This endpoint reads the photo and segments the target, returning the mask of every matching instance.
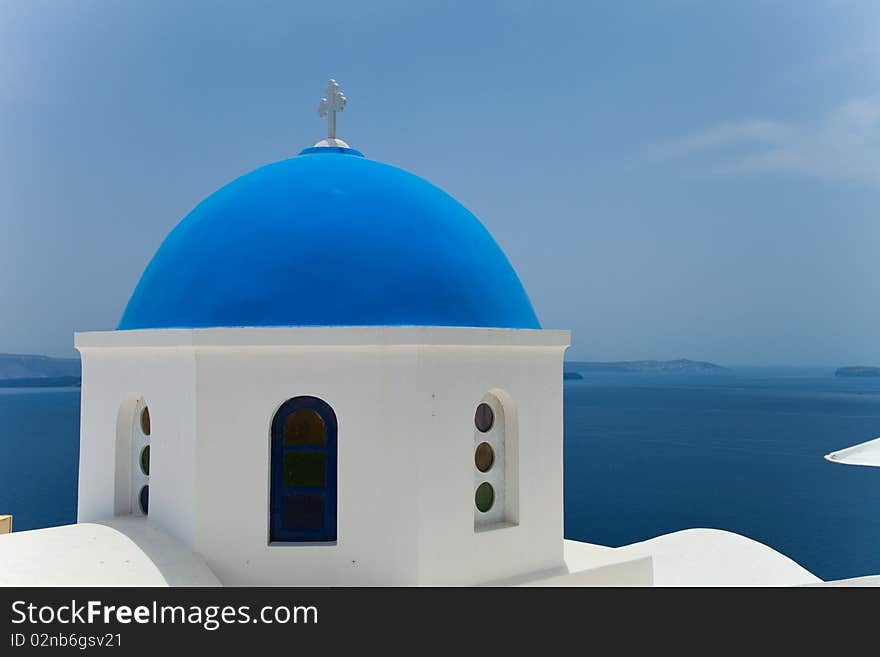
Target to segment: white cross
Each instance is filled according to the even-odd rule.
[[[335,140],[336,136],[336,113],[343,111],[346,103],[346,97],[339,89],[339,84],[332,78],[328,83],[325,92],[326,96],[321,99],[318,108],[319,116],[328,118],[328,139]]]

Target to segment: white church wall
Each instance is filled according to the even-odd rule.
[[[78,335],[84,363],[83,440],[79,520],[99,519],[113,514],[113,444],[118,407],[127,391],[138,390],[150,406],[152,426],[149,519],[199,552],[224,584],[350,585],[439,583],[464,585],[562,566],[562,356],[569,332],[426,328],[330,328],[326,329],[225,329],[111,332]],[[338,420],[338,535],[334,545],[269,544],[270,425],[277,408],[287,400],[304,394],[320,398],[332,406]],[[474,528],[474,409],[489,391],[507,399],[505,439],[519,458],[506,458],[505,480],[516,484],[513,497],[506,489],[507,526]]]
[[[420,584],[470,584],[563,566],[562,537],[562,356],[564,347],[528,348],[510,346],[451,351],[444,349],[427,349],[422,352],[422,368],[427,380],[434,381],[435,402],[429,431],[423,434],[423,461],[434,464],[421,478],[420,531]],[[517,521],[474,527],[474,411],[488,391],[502,391],[514,407],[506,411],[508,440],[516,440],[516,449],[507,451],[518,455],[518,474],[507,471],[506,480],[517,483]]]
[[[403,584],[415,582],[417,557],[416,520],[418,509],[418,464],[417,420],[429,410],[407,381],[411,358],[408,352],[366,346],[322,348],[198,348],[199,397],[198,500],[196,547],[224,584]],[[288,399],[304,395],[319,397],[333,408],[338,421],[338,492],[337,541],[329,546],[301,543],[269,544],[270,425],[277,408]]]
[[[117,515],[137,514],[135,482],[140,446],[144,438],[137,435],[137,418],[129,416],[133,399],[138,410],[144,405],[149,406],[151,419],[150,484],[149,515],[151,521],[186,543],[192,543],[194,520],[194,435],[195,390],[193,358],[190,350],[177,348],[122,348],[102,349],[88,346],[89,338],[98,334],[79,334],[76,344],[82,355],[83,373],[81,412],[78,517],[79,522],[107,520]],[[135,430],[135,445],[120,439],[120,431]],[[132,503],[127,507],[120,502],[123,491],[130,491]]]

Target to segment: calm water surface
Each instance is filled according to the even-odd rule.
[[[567,537],[617,546],[688,527],[714,527],[741,533],[782,551],[825,580],[880,572],[880,468],[838,465],[821,458],[828,452],[880,436],[880,379],[835,378],[830,370],[755,370],[712,375],[677,375],[605,374],[565,383],[565,524]]]

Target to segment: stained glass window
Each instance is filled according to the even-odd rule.
[[[283,404],[274,417],[271,430],[270,542],[334,542],[336,538],[337,486],[336,460],[337,456],[337,423],[335,414],[330,406],[318,398],[306,396],[291,399]]]

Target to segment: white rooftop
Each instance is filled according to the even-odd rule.
[[[825,455],[825,459],[835,463],[880,467],[880,437],[872,440],[862,443],[840,450]]]
[[[0,535],[0,586],[219,586],[220,582],[200,557],[142,517],[125,516],[103,523],[83,523]]]

